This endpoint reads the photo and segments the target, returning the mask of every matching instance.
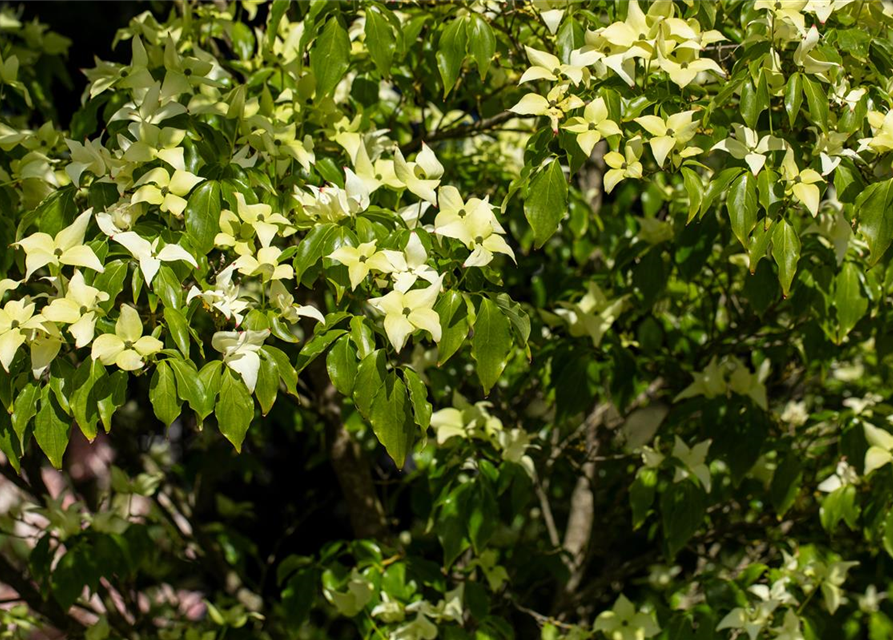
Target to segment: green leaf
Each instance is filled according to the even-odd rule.
[[[443,97],[445,98],[456,84],[466,54],[467,34],[467,18],[456,18],[444,28],[441,34],[436,55],[437,66],[443,83],[444,89]]]
[[[241,448],[246,434],[254,415],[254,400],[238,374],[225,367],[221,377],[219,398],[214,411],[220,432],[233,444],[237,452],[241,452]]]
[[[375,434],[395,463],[398,468],[402,469],[413,444],[415,433],[415,428],[405,385],[394,372],[387,374],[372,403],[369,419]]]
[[[216,401],[221,388],[221,383],[222,373],[225,366],[222,361],[214,360],[203,366],[198,375],[198,378],[201,383],[204,390],[204,396],[201,404],[201,408],[198,412],[200,418],[203,420],[209,416],[214,410],[216,405]]]
[[[356,347],[358,358],[362,360],[375,350],[375,340],[374,333],[368,321],[362,316],[353,316],[350,321],[350,333],[351,339]]]
[[[337,18],[332,17],[328,21],[313,47],[310,54],[310,67],[317,81],[316,90],[317,96],[327,96],[333,91],[349,68],[350,40],[346,31]]]
[[[177,347],[184,357],[188,360],[190,349],[189,326],[185,317],[181,311],[173,307],[166,306],[164,309],[164,317],[168,330],[174,341]]]
[[[100,420],[106,433],[110,431],[112,418],[116,410],[124,404],[126,400],[127,385],[129,377],[126,371],[117,370],[112,374],[101,379],[94,388]]]
[[[799,491],[803,475],[803,470],[798,453],[790,452],[782,461],[774,472],[770,488],[770,498],[778,516],[782,517],[793,504]]]
[[[496,51],[496,39],[491,28],[480,14],[472,13],[470,17],[468,28],[468,51],[476,62],[480,75],[482,81],[485,77]]]
[[[540,248],[557,230],[560,222],[567,212],[568,202],[568,185],[559,161],[555,159],[543,170],[534,177],[530,185],[527,198],[524,204],[524,213],[534,233],[534,243],[536,248]]]
[[[270,12],[268,20],[266,35],[266,47],[272,50],[278,30],[278,27],[290,4],[290,0],[273,0],[271,4]]]
[[[297,391],[296,387],[298,378],[293,366],[285,353],[279,349],[265,344],[260,351],[265,354],[276,362],[277,367],[277,371],[286,390],[291,395],[297,397]]]
[[[772,236],[773,228],[770,219],[764,218],[763,221],[756,226],[750,240],[748,247],[749,263],[751,274],[755,273],[759,262],[765,255],[768,249]]]
[[[772,234],[772,256],[778,266],[779,279],[785,298],[789,295],[794,276],[795,276],[800,255],[801,245],[799,237],[796,231],[788,222],[781,218],[776,224]]]
[[[752,82],[749,80],[743,84],[740,96],[740,113],[747,127],[752,129],[756,129],[758,120],[761,113],[768,105],[761,104],[758,93]]]
[[[732,184],[728,194],[726,203],[733,232],[744,247],[748,247],[748,239],[757,222],[757,210],[758,206],[757,199],[756,182],[751,173],[748,171],[741,174]]]
[[[645,522],[654,500],[657,484],[657,470],[642,466],[638,471],[635,479],[630,487],[629,499],[632,512],[632,518],[633,530],[637,529]]]
[[[423,433],[427,430],[430,425],[433,410],[432,406],[427,400],[427,387],[416,372],[408,368],[403,368],[403,375],[411,400],[416,421]]]
[[[893,216],[889,215],[890,208],[893,203],[893,178],[882,182],[872,184],[857,197],[855,204],[855,210],[860,232],[864,235],[870,250],[869,266],[877,263],[887,250],[893,240]]]
[[[98,400],[95,388],[107,375],[104,367],[99,360],[88,359],[82,362],[78,368],[73,379],[73,389],[70,402],[73,417],[87,439],[92,442],[97,434],[97,423],[100,417],[97,404]]]
[[[802,102],[803,86],[803,80],[802,76],[799,72],[791,75],[789,78],[785,88],[784,99],[784,106],[788,116],[790,126],[793,128],[800,111]]]
[[[837,311],[838,329],[835,342],[840,345],[844,339],[866,313],[869,305],[867,297],[863,294],[860,279],[860,269],[854,264],[846,261],[834,282],[834,305]]]
[[[462,345],[468,336],[470,325],[466,301],[462,293],[451,289],[440,296],[434,308],[440,316],[442,335],[438,347],[438,366],[442,365],[448,361]]]
[[[829,105],[827,96],[820,83],[807,77],[803,77],[803,89],[806,96],[810,117],[813,122],[821,128],[823,132],[828,132]]]
[[[98,289],[109,294],[109,298],[106,302],[100,303],[100,307],[107,312],[116,306],[116,298],[124,288],[124,284],[128,271],[128,262],[124,260],[116,260],[108,263],[104,267],[104,272],[96,275],[93,286]]]
[[[255,391],[255,395],[261,408],[262,415],[266,416],[269,412],[274,404],[278,394],[280,379],[276,360],[270,357],[265,353],[261,352],[260,363]]]
[[[662,495],[660,503],[664,536],[666,540],[669,553],[671,557],[676,555],[700,527],[706,510],[706,501],[704,491],[692,481],[688,480],[677,483],[673,483]]]
[[[176,358],[170,358],[165,361],[171,368],[175,376],[178,397],[187,402],[194,412],[200,414],[206,403],[206,390],[193,362]]]
[[[725,192],[732,181],[745,170],[739,167],[731,167],[722,171],[712,179],[704,193],[700,211],[702,216],[707,212],[715,199],[721,194]]]
[[[687,167],[682,167],[681,171],[683,176],[683,181],[684,187],[689,198],[689,205],[686,224],[690,223],[699,212],[704,195],[704,190],[703,177],[692,169]]]
[[[302,371],[319,356],[326,351],[333,342],[346,333],[345,329],[334,329],[315,336],[305,343],[298,355],[295,369],[298,374]]]
[[[156,417],[168,428],[181,412],[181,402],[178,395],[174,373],[165,361],[158,362],[150,383],[149,396]]]
[[[860,508],[856,503],[856,486],[849,484],[840,487],[826,496],[823,500],[820,509],[820,520],[823,528],[830,533],[837,528],[842,519],[851,530],[856,529]]]
[[[483,298],[474,326],[474,335],[472,341],[472,355],[477,364],[476,371],[483,387],[485,395],[489,395],[490,390],[498,380],[507,363],[508,357],[511,353],[512,341],[510,322],[500,310],[496,303],[487,298]]]
[[[335,388],[343,395],[348,396],[352,394],[358,370],[358,359],[349,335],[342,335],[333,345],[327,355],[326,362],[327,372]]]
[[[293,262],[293,266],[295,270],[295,282],[301,282],[304,274],[322,258],[330,238],[338,230],[334,224],[328,223],[314,226],[299,244]]]
[[[498,522],[499,506],[489,481],[482,476],[476,480],[473,490],[468,493],[468,535],[476,554],[482,553],[495,531]]]
[[[15,396],[11,418],[11,425],[17,437],[21,448],[24,449],[25,443],[25,435],[28,424],[37,413],[38,403],[42,390],[40,385],[34,380],[29,380],[24,388]]]
[[[34,437],[41,449],[56,469],[61,469],[64,454],[68,445],[70,435],[71,421],[60,408],[49,387],[44,386],[41,396],[41,405],[35,419]]]
[[[213,249],[215,236],[219,231],[219,220],[222,206],[221,199],[221,188],[219,182],[212,180],[203,182],[194,189],[190,196],[184,213],[187,236],[191,241],[199,255],[205,255]]]
[[[0,450],[6,455],[8,462],[18,474],[20,471],[20,461],[22,454],[22,447],[11,423],[10,416],[6,411],[0,411]]]
[[[358,369],[354,387],[353,397],[357,408],[363,416],[369,419],[373,402],[383,385],[387,374],[386,365],[386,356],[384,350],[376,350],[361,361]]]
[[[494,300],[503,313],[510,321],[519,343],[522,346],[526,346],[531,330],[529,315],[522,309],[520,304],[511,299],[509,295],[505,293],[501,293],[496,296]]]
[[[374,64],[382,76],[390,77],[396,41],[391,25],[381,14],[382,8],[371,3],[366,10],[365,41]]]

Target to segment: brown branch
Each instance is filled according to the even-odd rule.
[[[491,117],[480,120],[476,122],[459,126],[453,127],[436,132],[425,140],[418,138],[411,141],[405,144],[400,147],[401,152],[406,153],[412,152],[418,150],[421,146],[422,142],[429,143],[450,139],[464,138],[476,135],[496,128],[501,124],[513,118],[522,117],[510,111],[505,111]]]
[[[370,466],[360,446],[345,427],[342,412],[342,405],[339,393],[331,384],[321,357],[308,368],[309,377],[315,390],[316,408],[326,427],[327,451],[347,506],[352,528],[357,538],[387,539],[389,535],[384,508],[376,492]]]

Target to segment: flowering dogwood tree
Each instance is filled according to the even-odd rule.
[[[309,638],[709,640],[893,638],[893,609],[886,601],[893,550],[893,410],[890,246],[893,238],[893,6],[882,0],[705,0],[398,2],[176,2],[117,26],[116,61],[65,71],[70,39],[8,7],[0,10],[0,468],[0,567],[2,636],[184,640]],[[62,122],[52,97],[81,85],[80,109]]]

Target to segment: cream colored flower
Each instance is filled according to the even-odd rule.
[[[439,342],[441,337],[440,317],[433,308],[441,288],[441,280],[438,281],[423,289],[417,289],[405,292],[394,290],[381,297],[370,299],[369,304],[385,315],[384,327],[390,341],[398,353],[403,348],[409,335],[418,328],[427,331],[435,342]]]
[[[69,265],[89,268],[99,272],[105,271],[102,264],[92,249],[84,244],[86,230],[92,215],[92,209],[88,209],[78,216],[72,224],[58,232],[54,238],[43,232],[36,233],[14,244],[25,250],[26,280],[39,268],[49,265]]]
[[[178,217],[182,216],[187,204],[186,197],[196,185],[203,181],[204,179],[186,171],[177,169],[172,175],[164,168],[160,167],[148,171],[133,185],[138,188],[131,198],[131,203],[146,202],[159,206],[162,211],[169,212]]]
[[[69,324],[68,331],[75,339],[75,347],[80,348],[85,346],[93,340],[97,315],[100,311],[99,303],[107,301],[110,296],[106,293],[86,284],[83,276],[79,270],[75,270],[74,274],[68,283],[66,290],[65,297],[55,299],[40,312],[47,320],[62,324]]]
[[[126,371],[140,370],[145,364],[144,359],[160,351],[163,347],[163,343],[154,337],[143,335],[143,326],[138,312],[131,306],[122,304],[120,315],[116,323],[114,334],[104,334],[97,337],[93,342],[91,357],[95,360],[100,360],[104,365],[108,366],[113,364]]]

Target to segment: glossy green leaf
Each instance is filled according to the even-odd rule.
[[[327,22],[310,53],[310,66],[316,79],[316,92],[319,97],[330,95],[349,68],[350,42],[347,32],[336,17],[332,17]]]
[[[483,387],[486,396],[500,377],[507,363],[512,347],[511,324],[496,304],[488,298],[483,298],[474,325],[474,336],[472,340],[472,355],[477,365],[476,371]]]
[[[447,25],[441,33],[436,54],[437,65],[444,87],[443,96],[446,97],[455,85],[458,78],[466,55],[467,37],[467,20],[463,18],[456,18]]]
[[[797,269],[797,265],[800,257],[801,245],[799,237],[795,229],[784,219],[780,219],[775,225],[772,234],[772,256],[778,266],[779,279],[785,298],[789,295],[792,283]]]
[[[411,406],[405,385],[395,373],[391,372],[386,375],[371,405],[369,419],[375,434],[399,469],[403,467],[407,457],[411,451],[416,429],[412,416]]]
[[[232,443],[237,452],[241,452],[243,442],[254,415],[254,400],[239,375],[228,368],[224,368],[221,376],[219,397],[214,411],[221,434]]]
[[[157,363],[155,370],[150,383],[149,396],[156,417],[168,428],[181,413],[181,402],[177,392],[175,375],[165,360]]]
[[[727,198],[726,204],[733,232],[744,247],[748,246],[748,239],[757,222],[757,211],[758,207],[757,198],[756,182],[750,172],[744,172],[732,183]]]
[[[71,420],[60,408],[54,394],[52,394],[49,387],[44,387],[41,396],[40,408],[35,418],[34,436],[37,443],[55,468],[61,469],[64,454],[68,446],[71,427]]]
[[[190,194],[184,214],[187,234],[198,254],[207,254],[214,246],[214,239],[219,230],[219,221],[221,210],[221,188],[219,182],[212,180],[201,182]]]
[[[568,205],[568,187],[566,178],[560,164],[556,158],[534,177],[530,185],[527,198],[524,204],[524,214],[533,230],[535,247],[539,248],[557,231],[559,224],[566,214]]]

